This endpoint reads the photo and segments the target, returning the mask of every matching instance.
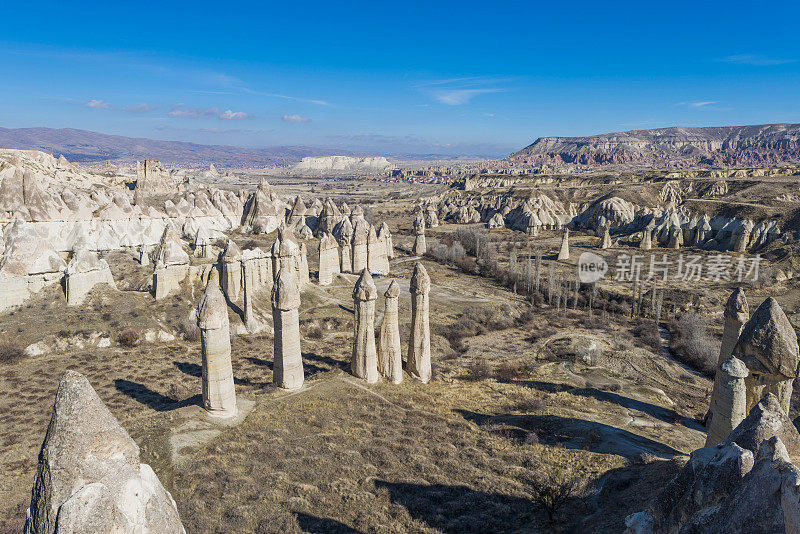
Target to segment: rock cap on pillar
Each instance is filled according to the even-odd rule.
[[[280,310],[287,310],[299,308],[300,304],[300,293],[297,281],[297,275],[290,269],[280,269],[272,289],[271,297],[273,308]]]
[[[210,273],[208,283],[199,304],[198,311],[198,326],[202,329],[208,329],[210,330],[222,328],[228,325],[228,320],[227,302],[219,286],[219,274],[216,269],[212,269]]]
[[[428,293],[431,286],[431,281],[426,269],[423,264],[418,262],[415,265],[410,283],[410,293]]]
[[[724,316],[727,318],[735,319],[740,323],[746,323],[749,318],[749,307],[745,295],[744,289],[740,287],[734,290],[726,303],[724,311]]]
[[[400,288],[398,283],[393,279],[390,283],[387,289],[384,294],[384,298],[395,298],[399,297],[400,292]]]
[[[768,297],[759,307],[745,325],[733,353],[743,361],[751,372],[780,375],[787,377],[798,377],[798,366],[800,359],[797,336],[788,318],[774,298]]]
[[[361,273],[361,274],[354,287],[353,296],[354,300],[362,301],[377,300],[377,289],[373,279],[368,269],[364,268]]]

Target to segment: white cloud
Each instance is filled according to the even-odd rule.
[[[86,107],[97,109],[110,109],[111,105],[108,103],[98,99],[94,99],[86,103]]]
[[[291,115],[283,115],[282,119],[284,122],[297,123],[304,123],[312,121],[310,118],[303,117],[297,114],[293,114]]]
[[[777,58],[754,54],[740,54],[738,55],[730,55],[722,60],[726,62],[755,66],[773,66],[796,62],[796,59],[786,58]]]
[[[219,114],[219,118],[227,120],[240,120],[249,118],[249,114],[242,112],[234,112],[230,110],[227,110],[220,115]]]

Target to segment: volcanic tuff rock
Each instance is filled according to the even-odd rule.
[[[578,137],[545,137],[537,139],[533,144],[509,156],[507,160],[516,165],[549,165],[572,164],[594,166],[614,164],[653,167],[724,166],[762,166],[800,162],[800,124],[773,124],[767,125],[711,127],[678,127],[610,133]]]
[[[103,403],[85,377],[74,371],[66,371],[59,385],[52,416],[40,454],[25,530],[26,534],[109,532],[129,533],[140,532],[184,532],[173,498],[164,488],[149,465],[140,462],[139,448]]]

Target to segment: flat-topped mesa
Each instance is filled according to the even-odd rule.
[[[569,229],[565,227],[563,233],[561,244],[557,258],[557,260],[561,261],[565,261],[569,259]]]
[[[394,252],[391,232],[390,232],[388,224],[384,220],[381,224],[378,231],[378,239],[383,241],[387,259],[387,268],[388,266],[388,260],[393,259],[394,257]]]
[[[399,317],[398,308],[400,288],[396,281],[392,280],[384,294],[385,300],[385,305],[383,317],[380,327],[377,342],[378,365],[379,373],[386,379],[395,384],[402,383],[402,363],[401,342],[399,330]]]
[[[413,231],[415,238],[412,248],[412,253],[415,255],[423,255],[427,252],[427,248],[425,234],[425,220],[423,214],[419,212],[414,222]]]
[[[69,370],[63,375],[57,391],[52,415],[41,450],[24,532],[28,534],[137,532],[184,533],[175,503],[148,464],[141,463],[139,448],[103,403],[85,377],[79,373]]]
[[[797,337],[789,320],[775,299],[770,297],[763,302],[744,326],[732,355],[742,360],[747,367],[750,374],[746,379],[747,389],[747,405],[748,411],[754,407],[765,394],[771,393],[775,395],[784,411],[788,414],[793,380],[799,376],[798,367],[800,360]]]
[[[96,252],[83,249],[78,249],[67,267],[65,274],[65,289],[67,304],[71,306],[82,304],[93,287],[100,284],[106,284],[113,288],[117,288],[108,264],[105,260],[99,258]]]
[[[432,373],[431,366],[430,332],[429,315],[429,295],[431,284],[430,278],[424,266],[419,262],[415,264],[410,283],[410,289],[412,300],[411,335],[409,342],[409,349],[407,359],[407,370],[409,374],[424,383],[430,381]]]
[[[200,226],[195,234],[194,247],[195,255],[206,260],[212,258],[212,249],[211,240],[208,234],[204,228]]]
[[[367,255],[368,225],[365,221],[358,220],[354,226],[353,235],[351,243],[352,255],[352,273],[360,273],[363,269],[367,268]]]
[[[272,289],[271,297],[274,328],[274,351],[273,382],[277,387],[285,389],[296,389],[302,386],[304,379],[300,338],[298,310],[300,306],[300,294],[294,269],[280,269]]]
[[[236,302],[240,295],[242,283],[241,261],[242,257],[242,253],[240,247],[231,239],[229,239],[226,248],[221,256],[222,284],[222,288],[228,299],[232,302]]]
[[[353,294],[355,313],[353,351],[351,361],[351,371],[356,377],[364,379],[369,383],[376,383],[380,378],[378,367],[374,330],[375,312],[375,301],[377,297],[377,289],[368,269],[364,268],[354,287]]]
[[[332,283],[333,275],[340,273],[340,268],[338,246],[335,239],[327,232],[323,233],[319,241],[319,260],[318,281],[319,285],[328,285]]]
[[[206,288],[198,306],[197,319],[201,335],[202,373],[202,385],[203,407],[212,415],[220,417],[230,417],[236,415],[237,411],[231,357],[230,333],[227,303],[225,297],[220,289],[218,273],[214,268],[211,272]]]

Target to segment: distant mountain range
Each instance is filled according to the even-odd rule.
[[[70,161],[87,164],[108,161],[115,163],[130,163],[147,158],[156,158],[168,165],[180,165],[192,167],[207,166],[212,163],[225,167],[254,167],[292,165],[301,161],[303,157],[341,155],[361,156],[365,154],[350,151],[299,146],[283,146],[255,149],[218,145],[205,145],[187,142],[155,140],[146,138],[133,138],[75,129],[28,128],[12,129],[0,128],[0,148],[35,149],[58,155],[63,155]]]
[[[711,127],[677,127],[621,132],[579,137],[544,137],[508,157],[506,161],[515,165],[559,165],[569,164],[593,167],[610,165],[658,168],[703,166],[716,167],[757,167],[800,163],[800,124],[769,124],[767,125]]]

